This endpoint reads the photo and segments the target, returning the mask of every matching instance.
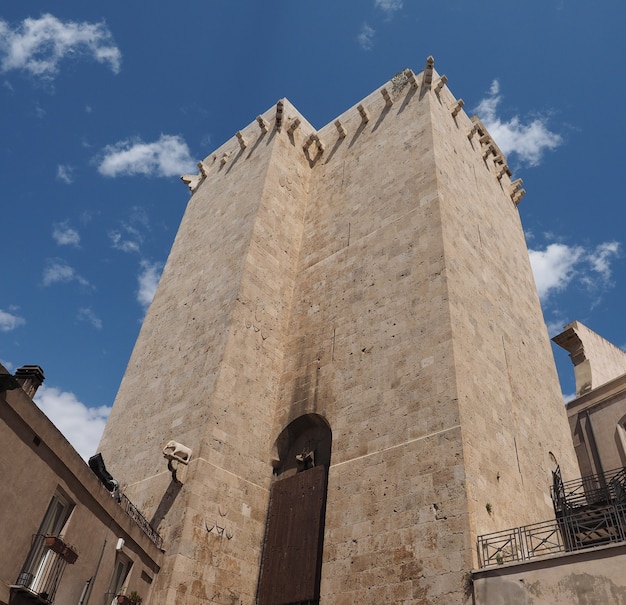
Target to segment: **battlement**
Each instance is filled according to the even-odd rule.
[[[384,120],[400,113],[412,102],[419,102],[426,95],[433,95],[441,106],[455,123],[458,129],[464,131],[471,146],[481,157],[485,166],[499,182],[516,206],[525,194],[521,179],[513,180],[506,158],[478,117],[470,117],[463,111],[464,101],[455,97],[447,86],[448,78],[435,72],[433,57],[428,57],[423,71],[416,75],[409,67],[398,73],[363,99],[317,131],[298,110],[284,97],[200,162],[198,175],[186,174],[180,177],[193,194],[210,173],[227,169],[228,165],[251,157],[263,140],[270,141],[276,136],[288,137],[294,148],[304,155],[311,169],[331,161],[335,151],[344,143],[351,146],[357,142],[361,134],[378,130]]]

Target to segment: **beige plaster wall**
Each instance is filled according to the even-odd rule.
[[[600,386],[567,403],[567,409],[573,441],[582,475],[594,475],[626,466],[626,373],[619,377]]]
[[[626,605],[626,583],[623,571],[626,564],[626,545],[615,545],[583,552],[552,557],[545,560],[505,566],[473,573],[474,605]]]
[[[124,552],[134,562],[127,585],[129,591],[136,590],[148,602],[151,586],[147,579],[157,577],[161,553],[111,497],[86,464],[60,433],[22,390],[0,392],[0,438],[5,452],[0,458],[0,475],[2,479],[2,505],[0,509],[0,526],[3,532],[3,547],[0,551],[0,602],[9,602],[9,587],[16,582],[30,550],[32,537],[39,529],[54,492],[60,489],[73,505],[72,513],[63,531],[64,541],[75,547],[79,555],[75,564],[67,566],[57,589],[56,603],[77,603],[88,578],[95,576],[90,603],[102,603],[113,573],[118,537],[125,540]]]
[[[554,342],[569,352],[574,366],[576,382],[576,391],[579,396],[616,378],[626,372],[626,353],[580,322],[574,321],[566,326],[563,332],[553,338]]]

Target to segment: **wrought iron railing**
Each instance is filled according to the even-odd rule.
[[[557,553],[574,551],[615,542],[626,541],[626,503],[598,507],[561,517],[557,519],[483,535],[478,537],[478,554],[480,567],[523,561]]]
[[[562,481],[559,469],[555,470],[551,494],[557,516],[568,513],[577,509],[591,505],[623,502],[626,494],[626,467],[609,471],[602,474],[586,476],[575,480],[564,482]]]
[[[158,548],[162,548],[163,540],[155,528],[153,528],[149,522],[132,502],[122,493],[120,501],[120,505],[130,518],[134,520],[135,522]]]
[[[34,534],[32,540],[31,548],[26,561],[13,588],[17,590],[26,592],[38,602],[52,604],[54,600],[58,585],[68,562],[61,549],[46,543],[47,539],[53,538],[57,540],[59,544],[65,546],[60,537],[47,536],[42,534]]]

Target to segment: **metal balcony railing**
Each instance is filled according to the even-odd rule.
[[[584,510],[548,521],[479,536],[477,541],[479,562],[480,567],[523,561],[557,553],[569,552],[626,540],[626,504],[612,504]]]
[[[626,488],[626,468],[616,469],[597,475],[590,475],[571,481],[563,482],[558,467],[554,473],[551,494],[557,517],[585,507],[625,502]]]
[[[162,548],[163,543],[163,539],[139,510],[123,493],[119,502],[121,507],[128,515],[143,531],[158,548]]]
[[[33,601],[45,604],[52,604],[60,581],[66,566],[67,562],[61,549],[46,544],[47,538],[53,538],[42,534],[34,534],[29,554],[15,585],[11,587],[18,592],[26,592]],[[58,543],[63,545],[61,538],[57,536]]]

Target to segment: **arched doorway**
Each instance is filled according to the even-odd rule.
[[[330,464],[332,437],[330,427],[324,418],[316,414],[308,414],[295,419],[283,430],[276,441],[276,458],[274,462],[274,480],[271,490],[261,566],[257,601],[259,605],[314,605],[319,603],[328,469]]]

